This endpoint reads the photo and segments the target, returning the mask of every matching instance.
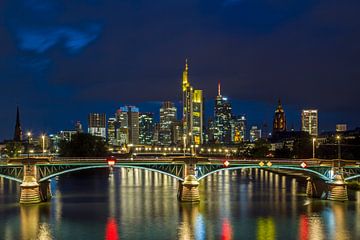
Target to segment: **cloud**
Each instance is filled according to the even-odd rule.
[[[26,27],[17,29],[16,35],[18,42],[18,46],[21,50],[28,51],[32,51],[36,53],[43,53],[48,50],[55,46],[61,45],[70,53],[75,53],[79,51],[95,40],[99,36],[101,28],[100,24],[89,24],[86,28],[82,29],[77,29],[72,27],[64,26],[48,28],[26,28]]]

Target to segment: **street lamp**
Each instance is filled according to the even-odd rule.
[[[45,154],[45,135],[43,135],[41,136],[42,140],[42,150],[44,156]]]
[[[27,132],[28,142],[27,152],[28,154],[27,153],[29,159],[30,155],[30,144],[31,132]]]
[[[183,139],[183,143],[184,157],[186,154],[186,138],[187,138],[185,134],[184,133]]]
[[[313,138],[312,141],[312,145],[313,149],[311,150],[313,150],[312,154],[312,158],[315,159],[315,146],[316,138]]]
[[[338,135],[336,136],[338,148],[338,159],[341,159],[341,147],[340,143],[341,139],[340,135]]]

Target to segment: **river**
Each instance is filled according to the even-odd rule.
[[[261,170],[243,171],[226,171],[209,176],[200,182],[201,203],[197,204],[180,203],[177,199],[177,180],[161,174],[143,170],[125,169],[116,169],[111,176],[106,168],[69,173],[51,181],[53,197],[50,202],[27,206],[18,204],[19,194],[19,184],[0,177],[0,239],[41,239],[106,239],[110,240],[121,239],[211,239],[332,239],[360,239],[360,192],[352,193],[352,200],[347,202],[335,202],[307,198],[305,194],[306,183],[304,179],[281,175]]]

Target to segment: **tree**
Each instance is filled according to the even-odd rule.
[[[294,140],[293,150],[293,154],[295,158],[311,158],[312,156],[312,140],[311,136],[307,133],[303,132],[299,137]]]
[[[274,157],[279,158],[291,158],[292,156],[292,151],[284,144],[282,148],[276,149],[274,153]]]
[[[1,154],[3,155],[3,154],[8,156],[11,157],[15,157],[19,156],[22,149],[22,144],[21,142],[11,141],[6,143],[6,147],[2,150]]]
[[[103,157],[107,155],[107,151],[106,148],[105,143],[101,137],[94,136],[86,133],[78,133],[72,136],[71,141],[61,140],[59,146],[59,150],[60,156],[65,157]]]
[[[269,152],[269,148],[270,148],[269,144],[264,140],[262,139],[258,139],[260,140],[256,141],[254,147],[249,151],[249,155],[254,158],[261,158],[266,157]]]

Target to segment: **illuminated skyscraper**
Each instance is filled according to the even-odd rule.
[[[116,113],[116,118],[119,125],[119,128],[117,134],[117,138],[121,145],[122,144],[135,144],[133,145],[139,144],[139,110],[137,107],[131,106],[124,106],[119,109]]]
[[[307,110],[302,110],[302,131],[308,132],[311,136],[315,136],[315,138],[318,134],[318,110],[314,109],[305,109]]]
[[[347,124],[345,124],[341,123],[343,124],[336,124],[336,132],[343,132],[347,131]]]
[[[262,135],[262,132],[260,128],[259,130],[257,126],[252,126],[250,130],[250,142],[254,142],[260,139],[261,139]]]
[[[107,122],[107,140],[109,144],[116,145],[116,118],[109,118]]]
[[[139,131],[140,135],[139,136],[139,140],[140,144],[149,145],[153,144],[154,132],[154,126],[155,128],[153,113],[140,113],[139,116]]]
[[[202,90],[196,90],[190,85],[188,71],[188,64],[186,59],[185,69],[183,72],[182,86],[183,96],[183,133],[186,138],[187,144],[195,144],[197,145],[202,144],[203,140],[203,95]]]
[[[232,112],[232,108],[227,98],[222,96],[221,93],[221,86],[219,81],[218,86],[218,95],[216,96],[214,110],[214,120],[212,125],[213,141],[216,143],[232,143],[231,130]]]
[[[246,117],[244,116],[233,116],[231,123],[231,138],[233,143],[238,143],[242,142],[246,140]]]
[[[92,135],[101,137],[105,139],[106,139],[106,117],[105,113],[90,113],[88,116],[88,133]]]
[[[161,108],[160,109],[160,122],[159,137],[159,141],[161,145],[167,146],[171,144],[172,142],[172,127],[176,120],[177,110],[173,103],[168,101],[164,102]]]
[[[275,111],[273,123],[273,133],[284,132],[286,131],[286,122],[285,113],[282,107],[280,99],[278,102],[278,106],[276,110]]]

